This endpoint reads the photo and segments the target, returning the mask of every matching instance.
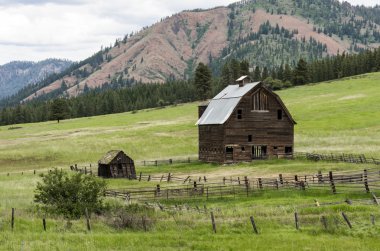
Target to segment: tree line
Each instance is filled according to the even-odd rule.
[[[243,75],[248,75],[254,81],[263,81],[266,86],[275,90],[301,85],[346,77],[380,70],[380,48],[373,50],[367,50],[358,54],[342,54],[307,63],[302,57],[294,67],[287,64],[272,68],[255,66],[250,66],[247,60],[230,59],[224,63],[219,76],[213,76],[210,67],[201,62],[195,70],[194,79],[186,81],[173,81],[163,84],[135,84],[129,87],[117,85],[108,85],[101,89],[89,90],[83,95],[71,99],[59,98],[45,101],[37,100],[11,107],[7,107],[0,110],[0,125],[14,124],[66,119],[132,111],[136,112],[142,109],[167,106],[211,98],[228,85],[234,83],[236,79]]]

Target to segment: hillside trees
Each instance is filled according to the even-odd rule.
[[[301,85],[305,84],[309,82],[309,72],[307,62],[303,59],[301,58],[298,62],[298,63],[295,69],[294,68],[293,79],[293,84],[296,85]]]
[[[199,63],[197,67],[195,73],[194,82],[195,88],[196,86],[197,95],[201,100],[205,100],[209,97],[211,89],[212,76],[210,68],[206,65],[202,63]]]
[[[67,118],[74,118],[120,112],[132,111],[166,105],[170,105],[203,99],[206,97],[199,94],[199,90],[195,85],[195,81],[170,81],[165,84],[131,84],[130,80],[125,79],[121,82],[112,82],[101,88],[91,89],[87,93],[74,98],[62,100],[67,104]],[[291,65],[285,64],[284,68],[272,68],[268,70],[270,78],[265,78],[265,84],[274,90],[286,88],[295,85],[325,81],[380,70],[380,48],[375,50],[362,52],[358,54],[342,54],[335,57],[328,57],[323,59],[306,63],[300,60],[296,67],[292,69]],[[36,99],[30,102],[0,109],[0,125],[5,125],[19,123],[37,122],[52,119],[50,115],[51,111],[52,103],[58,103],[62,101],[50,101]],[[234,83],[231,60],[226,60],[224,64],[220,77],[214,76],[213,78],[208,70],[207,76],[210,81],[210,88],[206,87],[209,92],[207,97],[214,95],[221,91],[226,85]],[[260,66],[255,66],[254,72],[250,74],[254,81],[260,80],[262,76]],[[244,75],[242,62],[237,61],[240,69],[239,76]],[[301,74],[308,74],[308,78]],[[204,69],[209,67],[203,65]]]

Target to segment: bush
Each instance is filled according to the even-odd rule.
[[[77,173],[70,175],[66,172],[63,172],[56,169],[46,175],[42,174],[42,182],[38,182],[35,194],[35,202],[41,204],[46,211],[53,214],[61,215],[69,219],[79,218],[81,216],[85,214],[85,209],[87,208],[89,212],[99,212],[103,207],[103,198],[106,187],[105,181],[95,177]]]
[[[135,204],[131,205],[122,207],[118,207],[111,211],[113,212],[108,216],[106,220],[109,226],[119,230],[121,229],[144,230],[148,230],[152,228],[155,222],[154,218],[149,216],[155,211],[146,207]]]

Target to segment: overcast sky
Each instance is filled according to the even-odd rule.
[[[107,46],[114,42],[116,38],[121,38],[126,34],[158,21],[162,17],[168,16],[186,9],[206,8],[229,4],[237,0],[107,0],[0,0],[0,65],[15,60],[27,60],[36,61],[48,58],[63,58],[73,60],[81,60],[90,56],[99,50],[102,45]],[[353,4],[360,4],[371,5],[380,4],[380,0],[348,0]]]

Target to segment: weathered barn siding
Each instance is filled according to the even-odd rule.
[[[291,157],[293,153],[294,139],[294,121],[289,112],[281,100],[276,94],[262,86],[262,83],[252,83],[253,88],[243,95],[231,113],[226,112],[228,119],[222,120],[223,124],[207,124],[207,116],[213,116],[210,112],[204,116],[198,121],[199,135],[199,160],[209,162],[229,162],[250,161],[254,159],[273,157]],[[231,89],[226,88],[216,97],[223,97],[224,93]],[[200,116],[205,112],[203,104],[202,106],[202,112],[199,112]],[[239,93],[239,89],[235,88],[235,93]],[[215,109],[215,103],[213,103],[214,109],[220,111],[220,109]]]
[[[252,146],[267,146],[267,156],[285,156],[285,146],[293,147],[294,143],[294,124],[284,110],[284,109],[274,96],[264,88],[260,87],[253,90],[245,96],[242,99],[231,116],[225,124],[225,145],[239,145],[234,150],[234,160],[239,161],[248,161],[252,160]],[[252,110],[252,95],[258,91],[262,91],[268,96],[268,111],[258,111]],[[281,110],[282,114],[282,119],[278,119],[278,110]],[[238,110],[242,110],[241,119],[238,119]]]
[[[201,161],[210,162],[224,162],[224,125],[204,125],[199,127],[199,157]]]
[[[98,176],[102,177],[111,178],[125,178],[134,179],[136,178],[136,174],[135,170],[134,161],[122,151],[114,150],[107,153],[98,163]]]

